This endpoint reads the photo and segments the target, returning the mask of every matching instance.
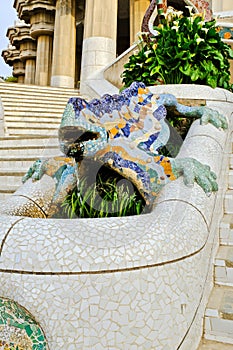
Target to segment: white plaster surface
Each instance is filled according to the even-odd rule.
[[[173,350],[179,348],[183,350],[196,350],[201,337],[202,327],[202,318],[211,286],[212,264],[218,244],[217,237],[218,227],[223,208],[223,192],[226,185],[226,177],[222,168],[226,166],[226,155],[228,151],[228,135],[230,131],[219,131],[208,125],[202,127],[195,123],[186,140],[179,156],[189,156],[211,165],[217,174],[220,190],[218,194],[207,197],[199,187],[186,188],[180,179],[174,182],[164,189],[152,213],[140,216],[120,218],[67,220],[57,219],[45,220],[41,219],[19,218],[0,216],[1,237],[0,295],[13,299],[29,310],[41,325],[46,335],[51,350],[73,349],[78,350],[108,349],[149,350]],[[225,114],[225,92],[220,89],[213,90],[207,87],[171,87],[166,90],[182,97],[191,97],[197,92],[198,98],[207,98],[220,101],[218,108]]]

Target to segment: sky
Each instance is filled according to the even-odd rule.
[[[17,14],[14,8],[13,9],[13,4],[14,0],[1,0],[0,7],[0,76],[6,77],[12,75],[12,68],[7,65],[3,59],[1,55],[3,49],[6,49],[9,43],[9,41],[7,37],[6,38],[6,33],[8,28],[14,25],[14,22],[17,18]]]

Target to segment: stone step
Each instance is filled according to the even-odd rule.
[[[15,96],[9,95],[3,95],[0,90],[0,94],[4,108],[5,109],[9,109],[11,106],[16,105],[16,106],[21,104],[21,106],[33,106],[33,103],[37,105],[45,106],[46,104],[51,106],[60,108],[66,105],[68,101],[71,97],[75,97],[77,96],[69,95],[58,96],[50,95],[33,95],[29,96],[25,95],[21,95],[19,94]]]
[[[215,283],[219,285],[224,285],[233,287],[233,246],[220,246],[217,255],[215,259],[215,275],[214,273],[215,279]]]
[[[46,86],[28,85],[24,84],[6,83],[0,83],[0,94],[3,93],[8,93],[10,92],[15,93],[16,91],[23,94],[30,94],[41,93],[56,94],[63,95],[68,94],[66,95],[74,94],[78,95],[80,94],[78,89],[64,88]]]
[[[0,169],[0,192],[4,192],[5,189],[8,190],[13,186],[18,186],[22,185],[22,178],[25,174],[25,172],[20,169],[15,169],[14,171],[10,169],[4,169],[4,171],[1,171]]]
[[[33,107],[18,107],[16,108],[14,104],[14,110],[11,109],[13,108],[7,110],[6,108],[4,111],[4,116],[10,118],[17,116],[17,117],[22,116],[24,117],[25,116],[29,117],[34,115],[39,116],[55,117],[58,115],[62,115],[64,110],[64,108],[62,107],[58,108],[46,106],[39,107],[41,106]]]
[[[231,154],[230,157],[230,169],[233,169],[233,154]]]
[[[4,200],[16,190],[21,184],[21,178],[28,170],[31,165],[38,159],[61,155],[59,148],[58,135],[58,130],[64,109],[70,97],[79,96],[79,90],[61,88],[41,87],[29,85],[8,83],[0,83],[0,94],[4,109],[5,121],[7,128],[8,136],[4,137],[0,137],[0,200]]]
[[[5,156],[5,157],[0,155],[0,172],[2,172],[6,169],[8,169],[14,172],[14,171],[19,169],[23,172],[26,172],[29,168],[38,158],[39,157],[33,156],[28,155],[30,156],[13,157]],[[41,157],[42,160],[45,157]]]
[[[34,121],[36,122],[30,121],[32,122],[27,122],[23,120],[21,121],[10,121],[6,123],[8,129],[15,128],[23,128],[31,130],[32,129],[58,129],[60,124],[60,122],[51,121],[51,122],[42,121],[38,122]]]
[[[203,339],[200,344],[198,348],[198,350],[233,350],[233,346],[230,344],[229,344],[213,341]]]
[[[215,286],[212,291],[209,300],[205,313],[204,324],[204,338],[210,340],[216,341],[233,345],[233,292],[232,288],[223,286]]]
[[[225,214],[220,224],[220,245],[233,245],[233,215],[231,214]]]
[[[58,145],[54,146],[45,146],[41,145],[43,146],[33,146],[29,147],[25,146],[17,147],[10,147],[4,148],[0,146],[0,152],[1,156],[6,156],[10,157],[17,156],[21,155],[22,157],[26,155],[27,156],[32,156],[39,157],[43,156],[46,157],[50,157],[60,153],[59,147]]]
[[[39,106],[53,109],[54,107],[61,108],[68,102],[69,96],[60,97],[58,96],[55,100],[53,96],[53,101],[49,95],[46,99],[46,96],[42,95],[41,97],[39,96],[34,96],[34,100],[33,98],[29,99],[25,94],[25,97],[21,96],[20,97],[16,96],[10,96],[8,99],[6,94],[5,96],[2,96],[2,100],[4,104],[4,108],[6,112],[6,110],[11,110],[13,105],[17,108],[22,107],[33,108],[31,107],[35,108]],[[49,106],[48,103],[48,99],[49,101]]]
[[[58,128],[52,128],[49,130],[46,128],[31,128],[21,127],[23,128],[17,127],[9,127],[8,130],[9,135],[19,136],[26,137],[30,134],[30,135],[37,136],[43,136],[47,135],[48,136],[55,137],[57,136]]]
[[[233,169],[230,169],[229,174],[229,183],[228,187],[229,189],[233,189]]]
[[[226,214],[233,214],[233,191],[232,189],[228,189],[230,190],[226,191],[224,202],[224,210]]]
[[[3,183],[3,185],[0,181],[0,193],[7,193],[11,194],[15,192],[22,184],[21,180],[20,179],[19,177],[18,179],[14,184],[6,183],[7,184]]]
[[[53,118],[48,118],[44,117],[44,118],[40,116],[41,117],[36,117],[28,118],[30,117],[23,118],[25,117],[17,117],[9,119],[10,118],[5,119],[5,124],[7,127],[7,128],[11,127],[15,127],[19,126],[20,127],[25,126],[31,128],[31,127],[44,126],[48,125],[48,129],[49,128],[54,125],[59,127],[61,121],[61,117]]]
[[[33,149],[48,148],[58,148],[59,146],[58,138],[43,138],[39,137],[35,138],[29,138],[7,137],[3,137],[5,138],[0,138],[0,150],[7,149],[16,149],[29,148]]]

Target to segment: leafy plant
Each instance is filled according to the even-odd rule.
[[[133,188],[132,192],[132,184],[128,187],[128,181],[125,182],[121,179],[119,183],[119,177],[116,173],[116,177],[112,177],[112,173],[110,177],[102,177],[98,175],[96,183],[89,185],[88,183],[88,179],[85,177],[80,180],[78,188],[76,186],[73,190],[66,198],[61,207],[63,213],[63,217],[73,218],[77,217],[82,218],[94,218],[113,217],[120,216],[137,215],[141,214],[145,206],[145,201]]]
[[[202,14],[190,14],[190,17],[185,17],[179,12],[175,12],[162,20],[161,24],[155,28],[159,33],[158,37],[144,42],[141,38],[137,52],[129,58],[129,62],[124,67],[125,69],[122,75],[124,85],[127,87],[134,81],[143,81],[147,86],[159,84],[188,84],[192,83],[209,85],[214,88],[218,86],[232,91],[232,86],[230,83],[229,59],[233,59],[233,50],[227,44],[222,41],[217,29],[215,20],[208,22],[204,22],[204,18]]]
[[[7,76],[9,77],[4,78],[5,82],[10,82],[17,83],[17,79],[18,81],[17,77],[11,76]]]

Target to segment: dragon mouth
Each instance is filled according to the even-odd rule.
[[[75,126],[71,127],[64,127],[59,130],[59,140],[62,152],[69,157],[72,157],[79,161],[83,159],[83,154],[85,150],[85,143],[89,141],[96,140],[99,138],[99,133],[91,131],[79,126]]]

